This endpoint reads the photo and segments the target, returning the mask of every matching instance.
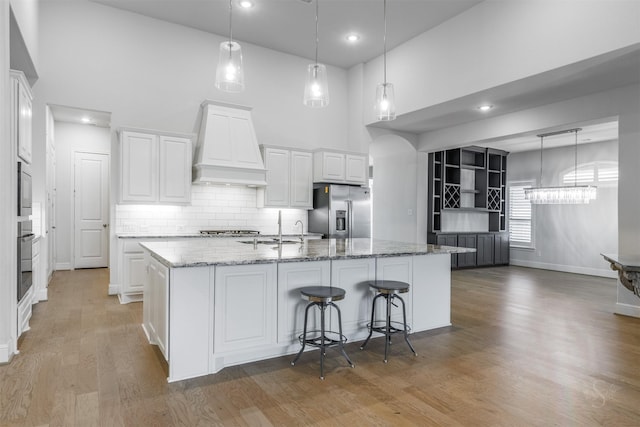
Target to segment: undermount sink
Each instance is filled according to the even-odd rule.
[[[238,241],[239,243],[250,244],[255,244],[274,245],[278,245],[279,243],[277,239],[268,239],[264,240],[244,240]],[[282,240],[281,244],[294,244],[301,243],[299,240]]]

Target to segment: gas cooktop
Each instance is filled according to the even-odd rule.
[[[245,235],[247,234],[256,235],[260,234],[260,232],[256,230],[200,230],[200,234],[207,235]]]

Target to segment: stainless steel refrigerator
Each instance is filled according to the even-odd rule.
[[[366,188],[346,185],[328,184],[318,184],[314,187],[313,196],[313,210],[309,212],[309,232],[322,233],[324,238],[346,238],[371,237],[371,208],[370,189]]]

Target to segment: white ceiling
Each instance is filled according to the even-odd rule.
[[[473,94],[415,112],[399,115],[395,121],[378,123],[374,126],[417,134],[518,111],[640,82],[640,45],[627,48],[521,80]],[[371,60],[382,53],[382,0],[321,0],[319,4],[319,61],[345,68]],[[314,53],[314,22],[315,6],[312,0],[253,0],[255,5],[252,9],[244,10],[237,6],[238,0],[234,0],[233,29],[234,39],[302,57],[312,58]],[[228,0],[90,0],[98,3],[154,18],[221,35],[228,34]],[[388,48],[392,48],[432,28],[477,4],[480,0],[391,0],[387,2]],[[526,135],[512,135],[499,140],[482,142],[512,152],[539,149],[539,139],[536,135],[550,130],[541,129]],[[603,119],[602,123],[572,124],[568,127],[582,126],[579,143],[586,139],[592,142],[617,138],[617,124]],[[573,144],[573,139],[554,137],[544,147]],[[362,38],[356,45],[349,44],[344,37],[351,31],[360,33]],[[480,113],[476,108],[479,104],[487,102],[495,106],[489,113]]]
[[[319,5],[319,62],[347,68],[360,63],[364,63],[382,54],[383,50],[383,0],[320,0]],[[311,59],[315,53],[315,3],[308,0],[252,0],[255,5],[250,9],[243,9],[238,6],[239,0],[233,0],[233,39]],[[105,5],[216,34],[227,36],[229,32],[229,0],[91,0]],[[434,27],[477,4],[482,0],[389,0],[387,4],[387,48],[392,48]],[[347,42],[345,37],[351,31],[361,35],[360,41],[354,44]]]
[[[111,113],[100,111],[76,108],[58,105],[49,105],[55,121],[63,122],[96,126],[106,128],[110,127]]]

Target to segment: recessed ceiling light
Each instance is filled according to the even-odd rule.
[[[346,36],[346,40],[352,43],[354,43],[360,40],[360,35],[359,35],[355,33],[351,33]]]
[[[247,0],[243,0],[238,4],[243,8],[248,9],[253,7],[254,5],[253,1]]]
[[[479,110],[483,112],[486,112],[492,109],[493,107],[493,105],[485,104],[480,106],[479,105],[478,110]]]
[[[81,121],[84,123],[90,123],[91,121],[91,119],[89,117],[85,116],[81,118]]]

